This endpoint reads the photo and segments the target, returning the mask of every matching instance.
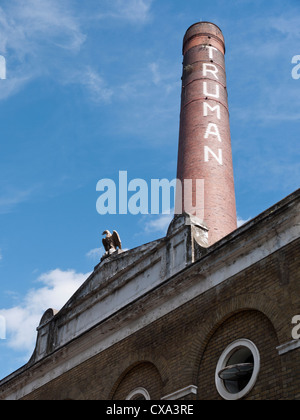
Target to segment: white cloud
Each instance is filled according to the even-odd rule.
[[[0,8],[0,53],[5,57],[7,65],[7,79],[1,85],[0,99],[5,99],[15,94],[20,90],[30,81],[42,75],[52,75],[59,79],[62,66],[61,55],[66,58],[79,52],[86,40],[86,35],[82,32],[79,21],[74,15],[68,1],[48,0],[20,0],[18,1],[8,2]]]
[[[132,21],[144,22],[149,19],[150,14],[150,10],[153,0],[117,0],[116,7],[120,9],[120,14],[125,18]]]
[[[238,216],[237,220],[238,224],[238,227],[241,227],[242,226],[251,220],[251,218],[247,219],[243,219]]]
[[[269,25],[274,29],[275,29],[282,34],[292,39],[296,37],[299,38],[300,36],[300,19],[299,12],[298,14],[295,10],[295,14],[289,11],[283,15],[275,17],[270,18],[269,21]]]
[[[7,80],[1,85],[0,100],[4,100],[16,94],[31,81],[43,75],[53,79],[58,83],[67,84],[76,84],[83,87],[92,101],[99,104],[111,101],[114,91],[94,67],[80,58],[80,54],[86,44],[87,36],[82,27],[92,20],[97,19],[113,20],[117,19],[136,24],[148,21],[153,0],[114,0],[113,2],[104,0],[100,3],[101,11],[100,15],[97,9],[91,9],[83,5],[82,10],[76,9],[70,0],[20,0],[6,3],[0,7],[0,54],[5,57],[7,64]]]
[[[86,37],[82,32],[78,21],[73,14],[68,1],[48,0],[39,1],[37,0],[20,0],[16,2],[11,2],[4,7],[0,8],[0,31],[1,39],[0,48],[3,53],[9,49],[13,50],[19,59],[25,59],[27,55],[33,55],[40,54],[42,49],[48,49],[51,44],[58,47],[74,51],[78,51],[85,41]]]
[[[26,190],[17,190],[11,191],[8,193],[2,193],[0,196],[0,214],[6,214],[11,212],[15,206],[24,202],[28,200],[32,194],[34,190],[34,188]]]
[[[11,77],[13,78],[6,79],[5,82],[1,83],[0,98],[0,100],[4,100],[14,95],[20,91],[32,78],[33,76],[29,74],[27,76],[23,77],[21,76],[16,73]]]
[[[160,84],[162,80],[162,76],[159,70],[159,64],[154,62],[152,64],[151,62],[149,66],[152,73],[153,78],[153,82],[155,85],[159,85]]]
[[[144,219],[144,231],[147,233],[154,232],[158,232],[162,234],[166,234],[168,228],[174,216],[173,212],[173,210],[171,214],[163,214],[159,216],[152,216],[153,218],[152,220],[146,221],[148,219]],[[251,218],[247,219],[244,219],[238,216],[238,227],[240,227],[245,224],[251,220]]]
[[[100,248],[96,248],[89,251],[86,255],[86,257],[94,261],[98,260],[99,262],[100,260],[100,259],[104,253],[104,249],[102,247]]]
[[[298,47],[300,39],[300,20],[299,11],[294,7],[290,7],[275,15],[271,13],[267,16],[258,17],[255,21],[252,16],[246,16],[237,23],[236,32],[240,30],[241,36],[237,42],[232,42],[232,50],[227,59],[231,62],[230,66],[235,85],[235,94],[240,91],[247,92],[248,101],[244,102],[242,107],[237,103],[231,107],[231,113],[238,119],[255,121],[264,126],[298,121],[300,101],[297,86],[291,75],[293,66],[291,62],[293,55],[298,54]],[[240,100],[240,95],[236,95],[236,97]]]
[[[42,286],[30,290],[18,305],[9,309],[0,309],[0,314],[6,319],[7,333],[7,346],[13,350],[23,352],[26,358],[33,351],[36,339],[36,328],[39,324],[41,318],[43,314],[48,308],[61,309],[68,300],[81,285],[88,278],[89,274],[76,273],[74,270],[64,271],[57,269],[44,274],[39,277],[38,281]]]
[[[99,75],[97,71],[90,67],[85,67],[79,71],[75,71],[71,74],[65,75],[64,82],[66,84],[74,83],[80,85],[84,87],[88,93],[91,100],[96,103],[109,102],[111,99],[114,93],[113,89],[108,87],[104,79]]]
[[[160,234],[166,235],[167,230],[174,216],[173,212],[172,210],[171,214],[164,214],[157,216],[152,216],[153,220],[145,221],[144,230],[146,233],[155,232],[162,233]]]
[[[159,86],[161,90],[164,89],[166,94],[170,94],[173,90],[178,89],[180,84],[178,80],[178,75],[177,66],[162,60],[158,60],[160,61],[153,62],[149,64],[149,68],[151,72],[152,77],[152,81],[155,86]],[[168,71],[165,69],[168,68]]]
[[[106,2],[109,9],[97,15],[97,18],[101,19],[105,19],[110,18],[127,21],[131,23],[144,23],[149,20],[150,16],[151,6],[154,0],[114,0],[113,2],[110,0]]]

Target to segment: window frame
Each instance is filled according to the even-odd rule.
[[[257,381],[260,370],[261,364],[260,354],[258,349],[255,344],[251,341],[247,339],[241,339],[235,341],[228,346],[224,351],[221,356],[218,362],[215,374],[215,382],[217,390],[221,397],[226,400],[233,401],[239,400],[243,398],[251,392],[255,385]],[[253,356],[254,362],[254,367],[252,376],[247,386],[243,390],[238,393],[234,394],[229,392],[226,387],[223,380],[219,376],[220,371],[226,367],[228,362],[232,356],[235,352],[244,347],[250,350]]]
[[[145,400],[151,400],[149,392],[144,388],[142,387],[140,387],[135,389],[126,397],[126,400],[132,400],[134,396],[139,395],[141,395],[145,397]]]

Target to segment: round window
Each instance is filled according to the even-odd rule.
[[[224,351],[218,363],[215,377],[217,390],[222,397],[227,400],[237,400],[242,398],[248,394],[253,388],[256,382],[260,369],[260,357],[259,352],[255,344],[248,340],[244,339],[233,342],[225,351]]]

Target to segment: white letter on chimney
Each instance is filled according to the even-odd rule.
[[[212,97],[218,99],[220,96],[220,92],[219,85],[216,85],[216,91],[215,95],[214,93],[208,93],[208,91],[207,82],[203,82],[203,92],[204,96],[208,97]]]
[[[212,112],[217,112],[217,116],[220,121],[221,119],[221,114],[220,105],[216,105],[215,107],[211,107],[207,102],[204,102],[203,105],[203,116],[206,117],[208,116],[208,109]]]
[[[209,136],[212,135],[217,137],[219,141],[219,142],[223,142],[222,141],[219,130],[217,125],[213,123],[210,123],[208,126],[208,127],[205,134],[205,139],[208,139]]]
[[[207,75],[207,73],[211,73],[217,80],[219,80],[218,75],[217,77],[218,69],[214,64],[210,64],[204,63],[203,66],[203,76],[206,77]]]
[[[205,162],[209,162],[209,153],[217,160],[220,165],[223,165],[222,149],[219,149],[219,156],[218,156],[207,146],[206,145],[204,149],[205,157]]]
[[[209,58],[212,59],[213,59],[213,50],[218,51],[217,48],[211,46],[207,46],[207,47],[209,50]]]

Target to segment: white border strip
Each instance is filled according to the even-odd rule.
[[[300,340],[293,340],[293,341],[286,343],[276,348],[280,356],[290,352],[292,351],[300,348]]]
[[[191,394],[197,395],[198,389],[199,388],[193,385],[191,385],[189,386],[184,388],[166,396],[160,399],[163,400],[177,400],[187,396]]]

